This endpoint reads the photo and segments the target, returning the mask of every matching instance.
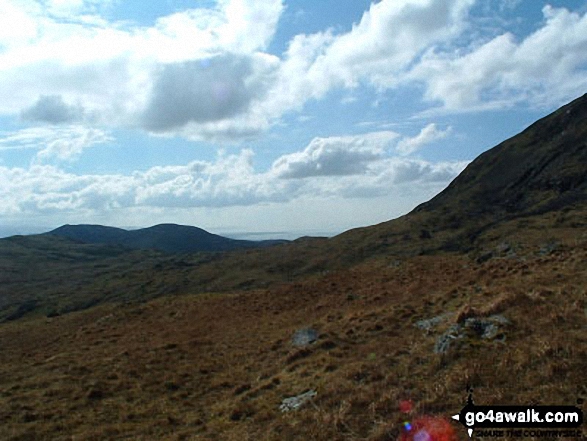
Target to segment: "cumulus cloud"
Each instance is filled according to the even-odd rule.
[[[544,20],[535,32],[520,41],[508,32],[484,42],[482,34],[470,38],[464,33],[471,26],[467,15],[476,1],[470,0],[408,0],[384,1],[373,4],[351,31],[338,35],[330,31],[309,35],[299,35],[292,39],[280,65],[279,80],[269,94],[265,104],[275,109],[299,109],[309,98],[320,98],[335,88],[352,88],[369,85],[382,92],[415,83],[424,85],[424,100],[442,104],[444,111],[463,111],[502,108],[518,103],[549,107],[557,106],[583,93],[587,86],[585,67],[587,60],[587,14],[549,6],[543,8]],[[503,1],[501,7],[509,9],[517,5],[517,1]]]
[[[201,123],[222,120],[244,113],[249,109],[252,100],[260,97],[264,91],[263,83],[256,74],[251,57],[225,56],[208,59],[164,65],[155,81],[151,97],[144,115],[143,124],[149,131],[160,132],[185,127],[189,122]]]
[[[219,7],[226,21],[221,28],[213,31],[219,36],[221,46],[232,52],[240,52],[249,53],[267,48],[273,37],[280,17],[285,7],[282,0],[219,0]]]
[[[408,155],[413,153],[425,146],[434,142],[447,137],[450,133],[452,129],[450,127],[444,130],[438,129],[435,123],[431,123],[422,129],[418,135],[414,137],[408,137],[401,140],[396,147],[396,151],[402,155]]]
[[[86,15],[95,14],[101,10],[110,6],[113,0],[45,0],[44,5],[48,12],[53,16],[57,17],[70,18],[81,15]]]
[[[184,165],[156,167],[127,175],[78,175],[64,171],[54,165],[35,163],[28,168],[0,167],[0,214],[21,214],[60,213],[72,211],[102,213],[117,209],[147,208],[151,209],[178,208],[250,206],[261,203],[287,203],[302,198],[370,198],[419,188],[428,195],[431,188],[439,190],[464,168],[466,162],[445,162],[435,163],[404,157],[393,157],[386,154],[389,144],[399,136],[392,132],[376,132],[357,136],[316,138],[304,150],[280,157],[268,171],[256,171],[253,166],[253,151],[245,149],[236,154],[219,156],[213,161],[194,161]],[[14,147],[18,139],[22,148],[37,148],[38,139],[47,139],[47,133],[20,133],[13,136],[11,143],[0,141],[0,148]],[[98,142],[106,135],[79,130],[77,142],[90,144]],[[58,155],[61,148],[66,152],[75,151],[75,137],[71,134],[73,147],[54,146],[51,155]]]
[[[40,11],[39,4],[27,2],[23,3],[12,0],[4,0],[0,5],[0,47],[9,48],[16,47],[38,36],[38,26],[36,21],[34,15]]]
[[[397,83],[397,75],[401,72],[425,49],[431,45],[445,40],[459,34],[464,27],[466,15],[474,0],[399,0],[373,3],[357,25],[348,33],[338,36],[326,50],[322,56],[317,59],[313,69],[334,81],[339,81],[348,86],[356,86],[361,79],[367,79],[379,86],[386,87]]]
[[[521,41],[517,41],[513,35],[508,33],[498,36],[466,53],[458,51],[446,52],[431,49],[414,68],[408,77],[424,83],[426,87],[425,96],[428,100],[439,102],[448,110],[460,110],[509,106],[521,102],[529,102],[535,105],[557,105],[582,93],[587,87],[587,79],[584,68],[587,58],[587,14],[580,15],[563,8],[544,6],[543,11],[545,22],[543,26]]]
[[[386,148],[390,142],[399,136],[397,133],[389,132],[378,132],[355,136],[320,138],[314,138],[303,151],[285,155],[276,160],[272,166],[272,170],[279,178],[303,178],[321,176],[337,176],[352,175],[364,173],[370,163],[382,159]]]
[[[269,91],[267,100],[262,104],[274,114],[279,114],[292,109],[299,109],[309,98],[320,98],[336,87],[354,88],[365,83],[382,90],[395,87],[399,84],[406,69],[430,46],[456,36],[466,27],[466,15],[475,0],[384,0],[374,4],[364,13],[359,23],[354,25],[351,31],[337,35],[330,30],[309,35],[297,35],[292,39],[280,65],[276,83]]]
[[[431,163],[426,161],[414,159],[408,159],[406,160],[396,160],[392,161],[389,175],[392,183],[401,184],[424,182],[431,183],[436,182],[447,183],[455,177],[465,168],[468,163],[467,161],[455,161],[457,162],[444,161],[437,163]]]
[[[114,127],[142,127],[149,131],[177,133],[191,138],[222,137],[221,131],[226,127],[228,140],[238,133],[249,133],[267,126],[268,115],[253,110],[254,118],[241,118],[253,99],[260,100],[268,87],[277,58],[263,52],[271,40],[284,6],[281,0],[220,0],[212,7],[185,10],[159,19],[151,28],[126,23],[109,22],[97,15],[104,7],[104,2],[89,0],[52,0],[42,4],[31,0],[19,2],[8,0],[0,6],[0,114],[9,115],[20,114],[29,120],[54,123],[73,122],[82,108],[92,121]],[[227,120],[233,123],[215,126],[206,123]]]
[[[195,161],[185,166],[169,167],[157,167],[144,173],[137,173],[133,175],[137,183],[135,190],[135,204],[142,205],[164,207],[195,207],[200,206],[215,207],[252,205],[261,202],[276,202],[289,200],[295,197],[295,191],[285,183],[279,183],[266,174],[255,172],[252,163],[253,153],[249,150],[243,150],[237,155],[220,156],[216,162]]]
[[[81,120],[83,117],[84,111],[82,107],[78,105],[69,105],[63,101],[62,95],[54,95],[48,96],[42,95],[32,107],[22,112],[21,117],[25,120],[36,122],[45,122],[53,124],[71,123]]]
[[[250,138],[275,124],[286,113],[302,109],[309,99],[320,99],[334,89],[368,86],[382,93],[407,84],[422,84],[425,100],[442,105],[444,109],[455,111],[505,106],[520,102],[553,105],[582,93],[587,85],[584,69],[587,58],[587,17],[564,8],[544,7],[544,21],[534,33],[519,41],[508,33],[484,42],[479,35],[469,38],[465,33],[470,26],[469,13],[476,0],[384,0],[372,4],[350,31],[341,33],[330,30],[292,37],[284,54],[267,54],[285,7],[282,0],[220,0],[208,7],[188,9],[160,18],[151,26],[112,22],[100,15],[109,2],[94,0],[5,0],[0,3],[0,115],[21,115],[31,121],[70,123],[82,119],[111,127],[138,127],[150,132],[173,134],[196,140],[235,141]],[[502,0],[496,8],[517,5],[517,0]]]

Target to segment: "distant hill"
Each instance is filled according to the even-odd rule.
[[[169,253],[217,252],[248,248],[258,248],[288,243],[284,240],[272,240],[258,241],[236,240],[213,234],[197,227],[172,224],[161,224],[152,227],[134,230],[128,230],[98,225],[64,225],[45,234],[66,238],[88,244],[105,244],[118,245],[133,249],[154,249]]]
[[[332,238],[302,238],[280,246],[269,246],[286,241],[255,242],[231,239],[215,235],[198,228],[166,224],[133,231],[94,225],[66,225],[43,235],[14,237],[0,240],[0,322],[37,314],[63,313],[111,302],[135,302],[168,295],[210,293],[269,288],[285,283],[302,281],[359,265],[382,265],[394,268],[416,256],[458,254],[477,264],[505,254],[532,256],[555,249],[560,243],[587,240],[587,94],[535,123],[519,134],[479,156],[440,194],[400,218],[372,226],[351,230]]]

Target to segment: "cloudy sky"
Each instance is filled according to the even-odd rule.
[[[0,235],[43,231],[67,223],[96,223],[124,227],[141,227],[167,222],[196,225],[215,233],[244,237],[294,237],[305,234],[332,234],[398,217],[443,189],[473,158],[563,104],[587,92],[587,0],[383,0],[374,4],[367,0],[166,0],[147,2],[136,0],[0,0]]]

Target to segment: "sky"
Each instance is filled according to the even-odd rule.
[[[137,229],[165,222],[192,225],[226,236],[256,239],[338,234],[348,229],[380,223],[401,216],[444,189],[475,157],[587,91],[587,0],[384,0],[374,3],[362,0],[161,0],[153,3],[136,0],[0,0],[0,236],[44,232],[64,224],[90,223]]]

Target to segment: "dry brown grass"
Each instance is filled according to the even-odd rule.
[[[561,244],[554,253],[540,254],[538,239],[526,239],[515,256],[497,256],[479,265],[474,256],[440,255],[398,259],[382,257],[342,271],[261,290],[223,294],[203,294],[160,298],[141,305],[106,305],[57,317],[27,320],[0,326],[0,440],[101,440],[106,439],[167,440],[396,440],[404,417],[398,409],[400,400],[413,399],[415,412],[448,416],[463,408],[467,384],[474,387],[477,404],[574,404],[580,395],[587,399],[587,317],[585,291],[587,284],[587,245],[565,230],[556,237]],[[510,319],[505,342],[466,339],[443,356],[432,353],[435,339],[448,326],[466,316],[486,316],[498,313]],[[314,388],[318,396],[299,411],[282,414],[278,408],[282,399]],[[310,325],[320,332],[319,341],[307,348],[294,348],[289,341],[296,330]],[[429,333],[416,328],[414,322],[449,312],[454,316]],[[456,431],[466,440],[461,426]]]

